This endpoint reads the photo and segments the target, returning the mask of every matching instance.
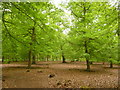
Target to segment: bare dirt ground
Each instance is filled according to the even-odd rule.
[[[50,61],[48,62],[37,62],[37,64],[36,65],[32,65],[33,68],[29,70],[27,68],[26,70],[27,64],[28,63],[13,62],[10,64],[3,64],[2,67],[3,67],[2,71],[3,77],[2,84],[3,88],[118,88],[118,66],[114,64],[114,68],[108,68],[109,66],[108,64],[102,65],[102,63],[96,63],[92,65],[91,66],[92,71],[90,72],[85,71],[86,67],[85,63],[83,62],[75,62],[63,63],[56,61]]]

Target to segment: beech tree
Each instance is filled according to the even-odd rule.
[[[6,47],[5,50],[11,50],[10,52],[6,51],[3,50],[4,54],[3,55],[8,53],[11,57],[10,53],[17,55],[19,51],[17,50],[23,50],[22,53],[23,52],[27,53],[28,59],[28,68],[32,67],[31,66],[31,61],[34,65],[37,53],[39,53],[39,54],[45,50],[46,50],[47,46],[46,46],[49,42],[49,45],[52,44],[51,40],[54,41],[53,38],[55,38],[55,33],[56,33],[55,29],[59,27],[59,26],[56,25],[56,22],[58,22],[62,21],[61,20],[60,16],[53,17],[55,16],[52,15],[55,15],[61,12],[62,14],[62,11],[56,8],[51,3],[47,2],[32,3],[26,2],[19,2],[21,3],[13,2],[6,2],[4,3],[3,4],[3,15],[2,19],[4,28],[3,29],[3,44],[9,45],[8,44],[8,42],[12,42],[10,43],[9,43],[11,47],[10,47],[7,49]],[[4,39],[6,38],[6,35],[11,38]],[[12,40],[13,40],[15,44],[13,44]],[[23,48],[26,50],[24,52]],[[52,19],[54,18],[55,20]],[[21,49],[20,47],[21,45]],[[41,49],[42,47],[42,51]],[[57,21],[56,20],[57,18]],[[18,46],[15,46],[16,45]],[[17,52],[14,52],[15,51]]]
[[[73,25],[69,34],[71,37],[71,41],[70,41],[73,45],[71,46],[73,46],[77,45],[81,53],[80,57],[82,58],[82,57],[86,58],[87,70],[88,71],[90,71],[90,61],[95,60],[93,59],[99,60],[100,57],[100,60],[108,60],[108,56],[107,59],[105,57],[107,56],[102,56],[104,52],[104,51],[101,50],[105,47],[107,48],[108,47],[112,50],[111,46],[105,46],[108,45],[106,42],[111,42],[108,44],[114,43],[110,40],[114,38],[115,39],[115,43],[112,45],[117,45],[117,42],[115,38],[117,37],[116,33],[117,29],[117,15],[118,11],[117,11],[116,7],[112,7],[109,3],[103,2],[70,2],[68,6],[69,10],[70,10],[72,15],[73,15]],[[105,51],[108,52],[105,54],[109,55],[109,51]],[[114,11],[114,16],[110,13],[113,13]],[[114,58],[112,59],[117,59],[115,58]],[[109,58],[111,58],[110,56]],[[117,56],[117,53],[116,54]]]

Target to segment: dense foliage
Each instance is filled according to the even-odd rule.
[[[2,17],[2,26],[3,24],[2,33],[2,49],[3,47],[2,57],[3,61],[28,61],[28,68],[32,67],[31,66],[31,63],[35,64],[36,62],[34,61],[43,60],[63,60],[63,64],[66,60],[70,60],[72,61],[76,60],[83,61],[81,60],[86,60],[87,66],[87,70],[90,70],[90,62],[99,61],[106,62],[110,62],[112,68],[112,63],[119,63],[118,58],[118,21],[118,11],[116,5],[111,5],[110,3],[106,2],[75,2],[71,1],[67,5],[61,4],[60,8],[49,2],[36,2],[38,3],[32,2],[6,2],[2,3],[3,10]],[[66,31],[69,33],[64,33]],[[69,12],[71,13],[66,13]]]

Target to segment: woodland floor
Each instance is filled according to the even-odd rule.
[[[32,65],[33,68],[29,71],[27,68],[26,70],[27,63],[25,62],[13,62],[10,64],[3,64],[2,67],[3,80],[2,84],[3,88],[118,88],[118,66],[114,64],[114,68],[110,69],[108,64],[102,65],[102,63],[95,63],[92,65],[91,66],[92,71],[90,72],[85,71],[86,67],[85,63],[83,62],[78,62],[80,61],[73,62],[63,63],[56,61],[43,62],[41,61],[42,62],[37,62],[37,64],[36,65]],[[50,79],[49,75],[51,75],[54,74]]]

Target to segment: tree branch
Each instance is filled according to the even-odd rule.
[[[4,12],[3,10],[2,17],[2,21],[5,28],[9,36],[11,37],[20,43],[24,44],[25,47],[26,45],[25,44],[17,39],[13,36],[12,36],[7,27],[4,20]]]

